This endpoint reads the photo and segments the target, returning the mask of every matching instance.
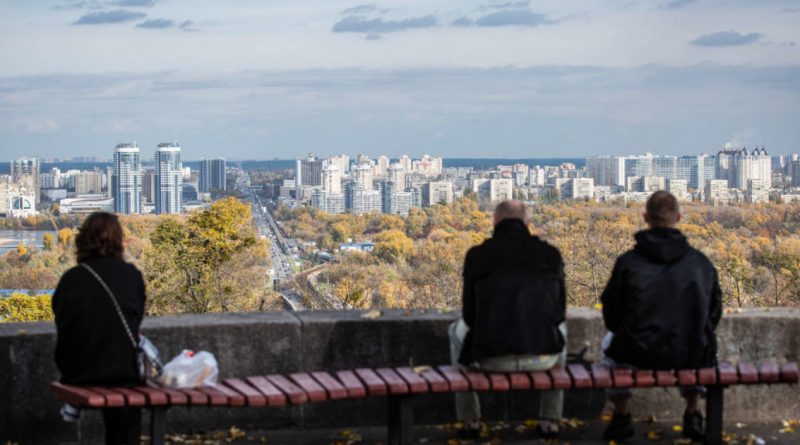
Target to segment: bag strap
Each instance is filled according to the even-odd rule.
[[[80,265],[90,272],[102,286],[111,300],[126,332],[135,350],[139,351],[139,346],[133,335],[116,298],[105,282],[95,271],[95,270],[85,263],[80,263]]]

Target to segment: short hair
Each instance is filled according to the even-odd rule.
[[[76,258],[78,262],[82,262],[89,258],[98,257],[109,257],[122,259],[124,251],[123,240],[123,230],[116,215],[106,212],[95,212],[88,216],[81,226],[78,234],[75,239],[76,251]]]
[[[648,199],[646,203],[646,212],[649,224],[656,227],[667,227],[675,225],[678,221],[680,212],[680,207],[676,198],[671,193],[661,190],[652,194]]]
[[[498,222],[508,219],[517,219],[525,223],[527,223],[528,216],[525,204],[517,200],[506,200],[497,205],[494,211],[495,220]]]

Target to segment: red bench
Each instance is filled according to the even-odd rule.
[[[412,399],[415,394],[472,391],[491,391],[614,388],[636,388],[707,385],[707,444],[722,444],[723,391],[726,386],[741,384],[778,384],[798,382],[798,367],[796,363],[765,362],[758,366],[748,362],[740,362],[737,366],[721,362],[718,367],[695,370],[661,371],[611,369],[596,364],[587,369],[582,365],[570,365],[565,369],[558,368],[547,371],[498,373],[466,370],[451,366],[440,366],[436,368],[365,368],[332,372],[295,373],[287,375],[270,375],[227,379],[213,386],[192,389],[172,390],[143,387],[86,387],[52,383],[51,389],[61,401],[86,409],[128,406],[150,408],[151,416],[151,444],[163,445],[165,436],[166,411],[170,406],[272,407],[377,396],[388,396],[388,443],[393,444],[411,444],[413,422]]]

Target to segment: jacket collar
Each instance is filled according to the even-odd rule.
[[[527,225],[518,219],[506,219],[498,223],[494,228],[493,236],[504,235],[518,235],[522,234],[526,235],[530,235]]]

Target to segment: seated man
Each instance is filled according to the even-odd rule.
[[[604,321],[609,333],[603,341],[604,360],[608,365],[660,370],[716,366],[716,338],[714,332],[721,317],[721,293],[716,269],[706,256],[689,245],[686,238],[675,228],[681,217],[679,206],[675,197],[664,191],[657,191],[647,200],[644,219],[650,229],[637,232],[635,248],[618,257],[609,282],[601,297]],[[628,403],[632,395],[631,390],[608,390],[608,397],[614,405],[614,415],[604,434],[605,440],[621,440],[634,435]],[[704,387],[680,388],[687,405],[683,420],[683,436],[700,441],[704,437],[703,418],[698,409],[698,398],[704,391]]]
[[[520,201],[504,201],[494,211],[494,232],[492,238],[469,250],[464,263],[463,318],[450,325],[451,355],[453,363],[494,371],[521,371],[544,370],[565,363],[565,315],[566,307],[563,265],[560,253],[557,249],[529,233],[527,211]],[[558,390],[542,392],[539,416],[544,419],[540,424],[541,435],[552,438],[558,435],[558,420],[562,419],[563,393]],[[469,437],[477,437],[480,429],[480,408],[477,395],[473,393],[456,393],[457,418],[465,425],[462,434]]]

